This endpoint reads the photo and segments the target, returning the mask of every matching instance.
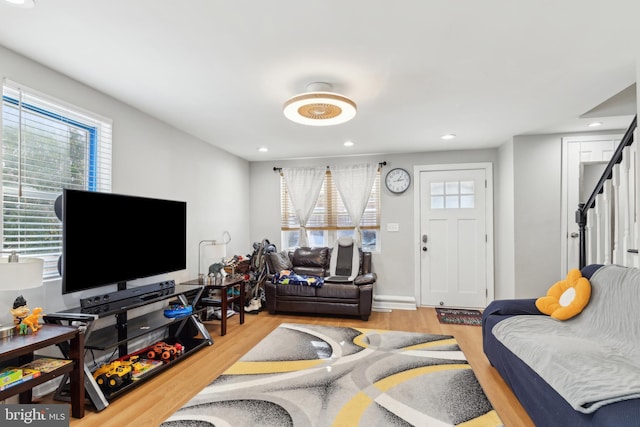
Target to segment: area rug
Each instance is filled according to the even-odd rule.
[[[367,427],[382,426],[503,426],[456,341],[452,336],[380,330],[286,323],[279,326],[226,371],[164,422],[161,427],[258,426],[262,427],[313,426]]]
[[[440,323],[445,324],[453,324],[466,325],[481,326],[482,318],[482,313],[478,310],[457,309],[449,308],[436,308],[437,316]]]

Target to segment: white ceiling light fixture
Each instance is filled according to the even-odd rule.
[[[346,147],[352,147],[356,144],[353,141],[349,140],[347,141],[346,141],[342,144]]]
[[[450,140],[455,138],[457,136],[454,134],[446,134],[441,136],[441,139],[446,140]]]
[[[341,124],[347,122],[355,117],[357,109],[355,102],[345,96],[332,92],[332,85],[324,82],[316,82],[307,85],[307,92],[302,94],[297,95],[287,100],[284,105],[283,110],[285,117],[294,122],[301,124],[313,126],[327,126]]]
[[[593,122],[588,124],[588,127],[597,127],[602,125],[602,123],[600,122]]]
[[[36,5],[34,0],[4,0],[8,3],[9,3],[14,6],[26,8],[32,8]]]

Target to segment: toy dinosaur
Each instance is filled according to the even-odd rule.
[[[40,328],[39,319],[42,315],[42,308],[38,307],[33,309],[32,313],[23,319],[21,325],[23,324],[31,328],[32,332],[37,332]],[[22,325],[21,327],[20,333],[22,333]]]

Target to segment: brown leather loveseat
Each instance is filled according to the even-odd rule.
[[[265,284],[266,307],[269,313],[285,312],[347,315],[358,316],[367,321],[372,310],[373,292],[373,286],[377,279],[377,275],[371,271],[371,252],[360,252],[360,264],[359,275],[350,283],[336,283],[325,281],[323,285],[319,287],[291,284],[278,284],[272,282],[274,273],[289,269],[300,275],[314,276],[326,278],[329,276],[332,248],[324,247],[302,247],[292,251],[268,254],[266,260],[269,271],[269,277]]]

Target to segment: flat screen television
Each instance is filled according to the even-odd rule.
[[[150,198],[118,194],[65,189],[62,196],[61,211],[63,230],[63,246],[60,266],[62,278],[62,292],[66,294],[118,283],[118,290],[125,289],[127,281],[161,274],[186,269],[186,202]]]

